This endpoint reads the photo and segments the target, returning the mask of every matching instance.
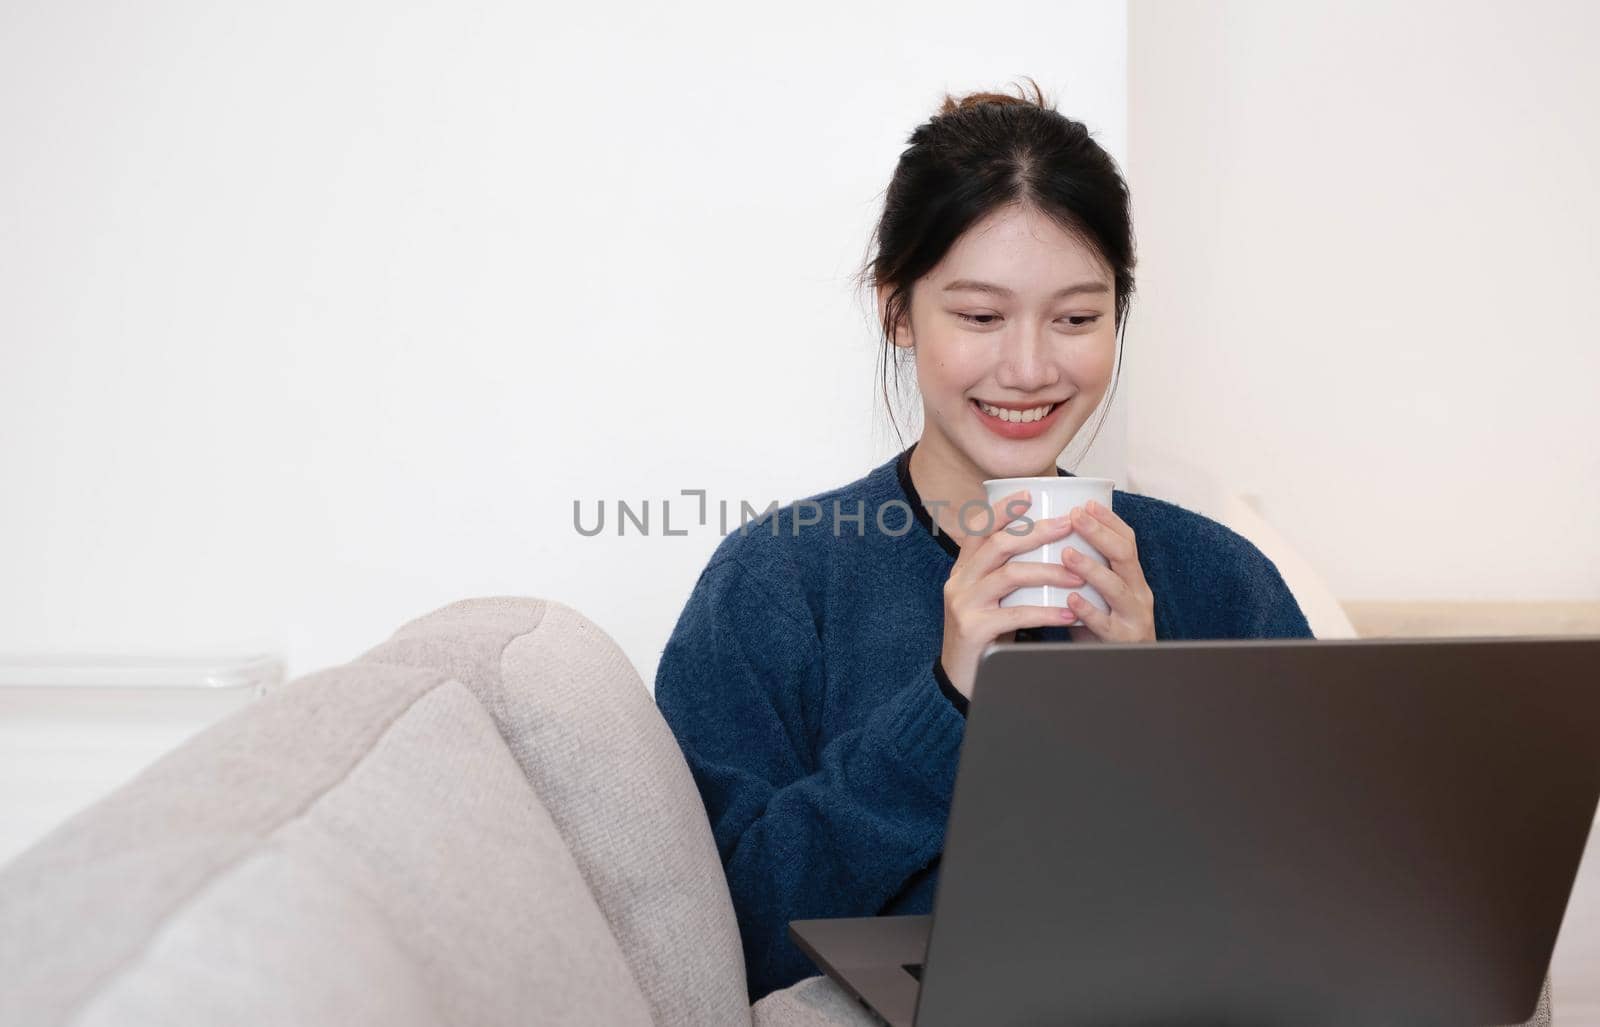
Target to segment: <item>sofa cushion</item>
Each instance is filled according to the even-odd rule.
[[[36,1024],[303,1023],[393,1024],[525,1022],[531,1009],[545,1022],[650,1023],[648,1005],[563,840],[473,694],[434,671],[349,664],[300,679],[209,728],[49,835],[0,873],[0,1022]]]
[[[753,1027],[877,1027],[881,1022],[866,1006],[826,976],[812,976],[764,996],[752,1008]]]
[[[737,921],[702,802],[682,753],[639,675],[617,644],[590,620],[559,602],[525,598],[480,598],[455,603],[401,627],[390,640],[362,657],[362,661],[434,667],[469,685],[498,724],[502,737],[566,840],[660,1024],[748,1024],[750,1014]]]
[[[827,976],[812,976],[764,997],[752,1009],[753,1027],[875,1027],[882,1022],[861,1003]],[[1548,976],[1542,986],[1533,1015],[1525,1023],[1511,1027],[1552,1027],[1551,986]],[[1590,1023],[1594,1021],[1579,1017],[1573,1023]]]

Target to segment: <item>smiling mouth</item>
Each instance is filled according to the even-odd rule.
[[[1064,401],[1043,405],[1025,410],[1015,410],[991,405],[975,398],[972,402],[986,415],[1000,421],[1016,424],[1031,423],[1045,418],[1055,411]]]

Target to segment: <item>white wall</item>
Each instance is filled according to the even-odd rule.
[[[1206,4],[1135,1],[1130,6],[1129,167],[1140,253],[1139,298],[1128,333],[1129,454],[1172,450],[1239,490],[1259,494],[1266,515],[1346,598],[1600,598],[1600,405],[1594,401],[1600,374],[1600,252],[1595,243],[1600,222],[1600,67],[1592,60],[1600,6],[1577,2],[1234,2]]]
[[[687,537],[580,538],[572,526],[572,500],[663,500],[691,487],[737,502],[787,501],[850,480],[898,449],[878,406],[870,309],[848,289],[894,161],[911,129],[934,111],[943,90],[1004,86],[1030,73],[1119,158],[1125,146],[1125,4],[1026,2],[1007,11],[1015,31],[974,32],[970,4],[809,5],[802,14],[763,15],[744,4],[565,6],[556,19],[530,4],[292,3],[256,7],[167,0],[133,6],[79,1],[0,11],[0,482],[0,650],[210,649],[265,641],[285,649],[291,677],[354,657],[408,619],[463,596],[542,595],[574,605],[620,641],[646,680],[717,533],[696,527]]]

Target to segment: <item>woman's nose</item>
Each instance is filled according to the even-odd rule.
[[[998,384],[1022,392],[1035,391],[1053,384],[1059,376],[1051,355],[1050,341],[1042,330],[1022,330],[1002,342],[1002,358],[997,377]]]

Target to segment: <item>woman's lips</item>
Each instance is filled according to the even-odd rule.
[[[1029,439],[1043,434],[1051,429],[1057,416],[1067,401],[1063,401],[1054,405],[1048,414],[1037,420],[1029,422],[1013,422],[992,416],[984,412],[975,399],[970,399],[968,403],[976,415],[988,430],[1003,438],[1012,439]]]

